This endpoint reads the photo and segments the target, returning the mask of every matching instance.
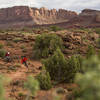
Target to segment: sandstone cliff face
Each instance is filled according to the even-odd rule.
[[[78,16],[77,16],[68,21],[69,22],[64,23],[64,26],[69,27],[100,27],[100,11],[88,9],[83,10]]]
[[[100,11],[88,9],[85,9],[85,11],[84,9],[80,15],[81,18],[82,16],[85,17],[83,18],[88,17],[88,21],[91,20],[89,21],[96,22],[100,22]]]
[[[84,9],[81,13],[80,15],[91,15],[92,16],[98,14],[96,13],[100,13],[100,11],[89,9]]]
[[[43,7],[39,9],[35,8],[31,8],[26,6],[14,6],[16,7],[8,8],[0,9],[0,27],[1,25],[5,25],[8,26],[6,25],[13,26],[11,25],[15,26],[14,25],[16,26],[20,25],[22,26],[29,25],[33,25],[40,24],[38,25],[47,24],[53,24],[62,22],[67,21],[76,16],[78,15],[74,12],[68,11],[63,9],[59,9],[58,11],[55,9],[49,10]]]
[[[45,26],[45,24],[49,26],[49,24],[54,25],[56,25],[67,28],[68,27],[99,27],[100,25],[100,11],[88,9],[84,9],[78,16],[77,13],[70,11],[69,11],[62,9],[57,10],[55,9],[48,10],[48,9],[43,7],[39,9],[37,8],[32,8],[25,6],[14,6],[16,7],[8,8],[0,9],[0,28],[18,27],[19,29],[19,27],[30,26],[28,27],[32,26],[41,25]]]
[[[100,13],[99,13],[97,14],[96,15],[96,22],[100,23]]]
[[[30,15],[29,14],[29,8],[27,7],[21,7],[21,10],[20,7],[12,7],[14,8],[1,9],[0,12],[0,23],[4,23],[5,22],[6,24],[7,20],[9,22],[17,21],[21,21],[26,20],[26,21],[32,19]]]

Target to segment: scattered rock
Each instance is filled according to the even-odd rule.
[[[56,89],[56,93],[58,94],[62,94],[67,93],[69,92],[65,89],[61,87],[60,87]]]

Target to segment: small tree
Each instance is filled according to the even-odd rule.
[[[53,31],[55,32],[61,30],[61,28],[57,26],[52,26],[50,27],[51,31]]]
[[[98,61],[100,61],[99,57],[97,57],[96,55],[92,55],[94,56],[90,56],[92,57],[86,60],[85,59],[82,66],[84,67],[82,67],[84,72],[90,71],[91,70],[95,70],[96,69],[97,71],[96,67],[99,66],[100,62]]]
[[[81,70],[81,63],[80,63],[78,58],[75,56],[73,56],[67,60],[67,67],[68,65],[67,70],[67,75],[68,73],[67,78],[68,79],[64,81],[70,80],[69,81],[69,82],[73,82],[76,74],[78,72]]]
[[[83,65],[84,58],[80,55],[76,55],[75,58],[77,59],[77,63],[78,67],[80,73],[84,73],[82,65]]]
[[[38,36],[37,35],[34,47],[34,56],[37,58],[44,58],[48,57],[53,54],[57,47],[59,47],[62,51],[63,46],[62,45],[62,39],[58,36],[54,34],[43,34]]]
[[[71,82],[71,80],[73,80],[76,73],[78,69],[78,63],[77,59],[73,57],[68,60],[66,59],[65,58],[63,54],[59,48],[54,52],[54,55],[45,60],[43,60],[43,63],[46,68],[46,70],[50,73],[51,79],[59,82],[64,82],[62,81],[67,82]]]
[[[60,80],[61,77],[62,79],[62,74],[61,76],[62,72],[61,69],[62,71],[65,66],[66,68],[67,63],[65,58],[64,57],[64,56],[60,50],[61,49],[57,49],[54,53],[54,55],[45,60],[43,60],[43,63],[46,68],[46,70],[50,73],[51,79],[56,80]]]
[[[41,89],[48,90],[51,88],[52,88],[51,79],[49,73],[45,71],[47,70],[43,69],[41,73],[37,76],[38,81],[39,81]]]
[[[83,65],[85,69],[83,70],[85,70],[85,74],[77,74],[76,77],[76,82],[79,86],[80,88],[81,89],[77,90],[77,93],[75,90],[75,97],[76,99],[74,100],[99,100],[100,98],[100,61],[97,56],[93,56],[84,62],[86,63],[84,64]]]
[[[88,48],[86,57],[89,58],[93,55],[95,55],[95,50],[93,46],[89,45]]]
[[[25,87],[28,91],[28,96],[27,94],[26,100],[30,100],[29,99],[32,94],[34,97],[39,89],[39,84],[37,80],[35,79],[33,78],[35,77],[29,76],[26,83],[25,82]]]

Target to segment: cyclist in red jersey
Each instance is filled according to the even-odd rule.
[[[22,56],[21,63],[24,64],[28,69],[27,60],[26,56]]]

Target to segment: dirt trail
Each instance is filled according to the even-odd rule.
[[[5,74],[8,78],[9,76],[12,81],[18,79],[26,79],[27,76],[32,74],[33,75],[37,75],[35,74],[39,72],[38,68],[42,65],[41,64],[39,61],[29,61],[28,64],[29,68],[25,68],[27,67],[19,63],[20,65],[21,66],[17,69],[15,70],[17,71],[10,70],[10,72],[7,72],[10,66],[13,68],[15,67],[13,66],[17,63],[8,63],[3,61],[3,59],[0,59],[0,73],[3,74]]]
[[[11,72],[8,76],[13,80],[17,79],[21,79],[22,77],[22,79],[27,77],[27,76],[31,74],[35,75],[37,73],[35,72],[39,72],[35,69],[38,69],[39,66],[41,66],[41,63],[37,61],[32,61],[34,62],[30,62],[29,67],[30,68],[26,68],[26,66],[22,65],[21,66],[16,72]]]
[[[18,93],[23,92],[24,94],[22,86],[19,85],[24,83],[21,82],[24,82],[27,78],[29,75],[35,76],[40,72],[39,68],[41,65],[42,64],[38,61],[30,60],[29,59],[27,63],[28,63],[29,68],[28,68],[19,62],[19,64],[17,60],[14,60],[14,62],[8,63],[6,62],[2,59],[0,59],[0,73],[5,75],[5,76],[11,80],[9,84],[9,86],[8,84],[6,88],[5,86],[6,92],[6,97],[8,98],[12,98],[16,99],[14,98],[18,97]],[[16,64],[18,64],[21,66],[17,66],[17,70],[16,68]],[[18,83],[17,85],[13,85],[16,83],[18,82]],[[21,100],[20,98],[16,100]]]
[[[15,72],[12,72],[8,75],[6,76],[10,77],[10,78],[12,81],[17,79],[26,78],[25,71],[23,70],[24,71],[19,71],[19,70]]]

